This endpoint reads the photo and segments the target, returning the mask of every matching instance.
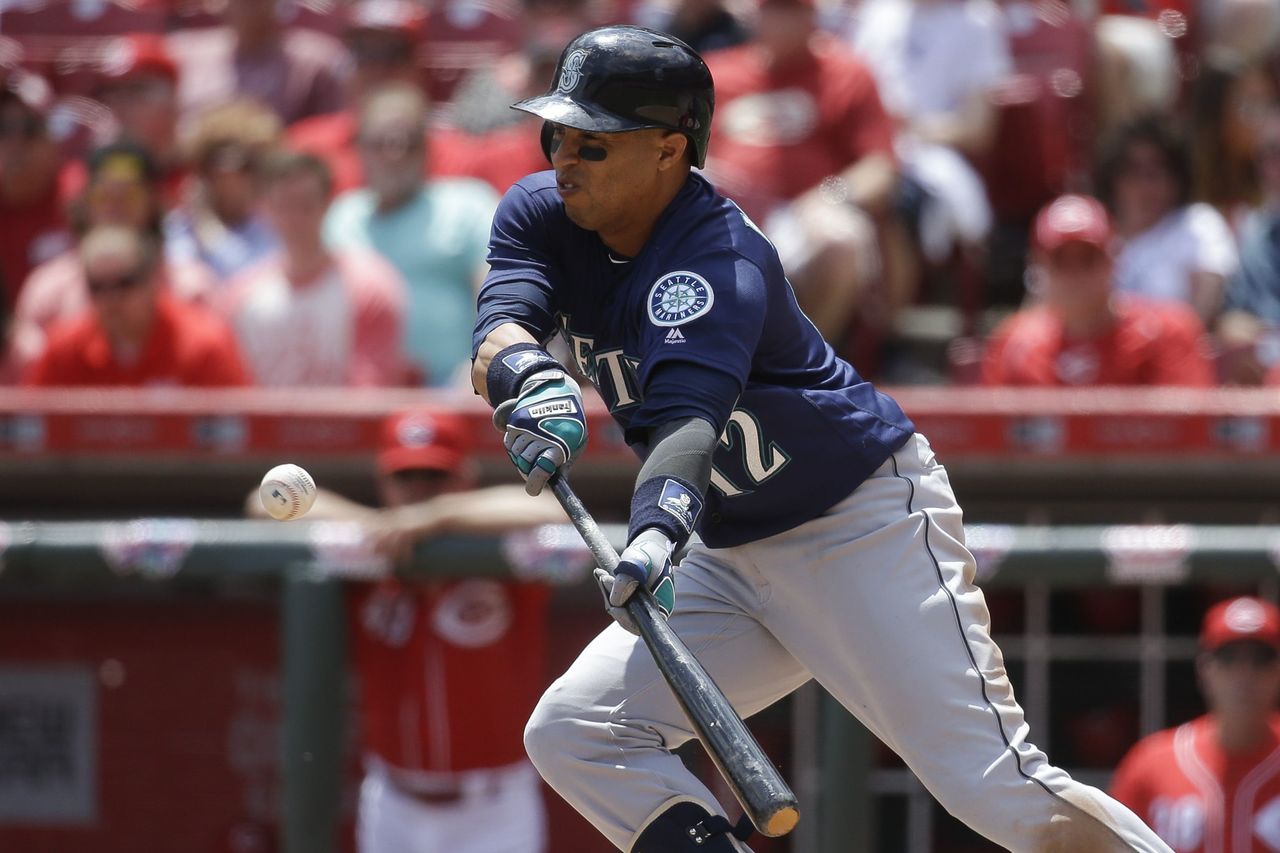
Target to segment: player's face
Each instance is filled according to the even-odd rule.
[[[1236,642],[1226,644],[1216,651],[1201,657],[1199,666],[1202,687],[1208,707],[1216,713],[1235,716],[1262,717],[1275,709],[1280,692],[1280,657],[1273,647],[1254,642]]]
[[[678,136],[667,131],[650,129],[617,133],[596,133],[555,125],[550,147],[552,164],[557,174],[557,187],[570,220],[584,229],[600,232],[608,243],[608,235],[635,227],[637,219],[654,215],[647,201],[655,197],[665,141],[670,136]]]

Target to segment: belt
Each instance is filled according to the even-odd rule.
[[[397,786],[398,790],[409,797],[427,805],[436,806],[452,805],[462,801],[465,795],[463,791],[459,788],[434,791],[423,791]]]

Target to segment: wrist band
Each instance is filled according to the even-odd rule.
[[[639,532],[648,528],[656,528],[665,534],[675,545],[676,550],[683,547],[695,529],[703,506],[703,499],[695,487],[683,479],[662,475],[650,478],[637,487],[633,495],[627,541],[632,541]]]
[[[532,343],[522,342],[503,348],[492,359],[487,369],[486,384],[490,402],[494,407],[517,396],[524,381],[533,374],[546,369],[562,369],[560,364],[540,346]]]

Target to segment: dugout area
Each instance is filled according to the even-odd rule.
[[[236,390],[225,394],[14,394],[0,406],[0,851],[77,851],[349,851],[357,768],[342,631],[341,579],[368,569],[347,532],[310,524],[239,521],[238,506],[266,468],[282,460],[304,463],[323,485],[368,498],[371,431],[383,414],[423,400],[420,394],[264,395]],[[898,395],[950,469],[991,604],[994,626],[1037,743],[1084,780],[1104,786],[1114,762],[1140,734],[1186,719],[1201,710],[1191,669],[1199,617],[1210,601],[1243,590],[1278,597],[1280,403],[1252,392],[1004,394],[969,391],[904,391]],[[791,838],[753,844],[757,853],[879,851],[974,853],[993,849],[944,816],[907,772],[815,688],[808,688],[752,720],[752,728],[801,796],[803,820]],[[558,581],[548,681],[605,622],[569,536],[539,556]],[[575,486],[601,520],[621,520],[635,464],[597,411],[591,447],[574,475]],[[451,540],[421,548],[413,572],[500,573],[513,571],[499,542]],[[599,851],[601,840],[554,797],[548,797],[554,851]],[[486,480],[499,481],[507,474],[486,413],[469,397],[434,401],[472,413]],[[713,783],[711,763],[694,747],[682,754]]]

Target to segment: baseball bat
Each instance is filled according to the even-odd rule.
[[[666,622],[648,590],[641,585],[625,604],[652,656],[711,757],[757,830],[766,836],[777,837],[790,832],[799,821],[798,799],[708,673]],[[613,574],[620,558],[563,476],[557,473],[550,481],[554,493],[601,568]]]

